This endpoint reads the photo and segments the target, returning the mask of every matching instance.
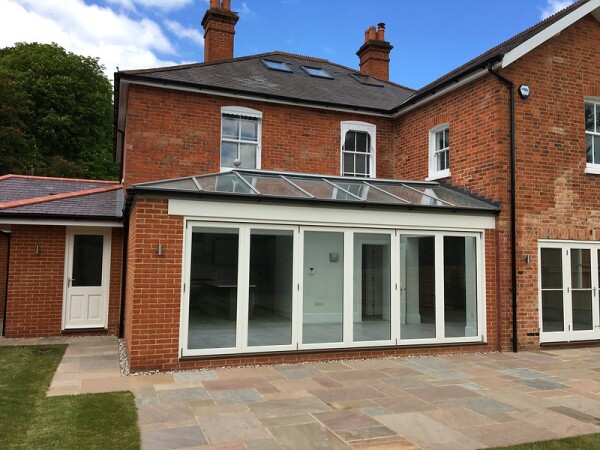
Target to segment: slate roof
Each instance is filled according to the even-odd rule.
[[[281,52],[273,52],[221,61],[143,70],[118,72],[122,79],[146,81],[200,88],[220,90],[314,104],[325,106],[340,106],[389,113],[398,111],[433,93],[444,85],[460,80],[471,73],[501,60],[504,55],[552,25],[591,0],[580,0],[575,3],[498,45],[418,90],[413,89],[390,82],[379,82],[383,87],[364,85],[352,78],[350,74],[358,71],[326,60]],[[301,69],[300,65],[321,67],[334,76],[334,80],[329,80],[311,77]],[[284,62],[292,69],[293,73],[278,72],[265,67],[260,59],[269,59]]]
[[[119,72],[121,79],[158,82],[193,87],[201,87],[233,92],[264,96],[269,98],[317,104],[324,106],[340,106],[385,112],[412,96],[415,90],[394,83],[371,79],[375,85],[361,83],[350,74],[359,74],[357,70],[333,63],[326,60],[279,52],[267,53],[221,61],[143,70]],[[333,79],[318,78],[310,75],[300,67],[304,66],[323,68]],[[290,68],[292,72],[283,72],[267,68],[261,59],[283,62]]]
[[[120,220],[122,216],[124,193],[122,186],[116,182],[23,176],[15,175],[0,176],[0,216],[5,216],[15,217],[19,216],[49,218],[101,219],[106,220]]]

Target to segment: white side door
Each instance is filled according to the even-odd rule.
[[[65,282],[63,313],[63,329],[107,328],[111,242],[111,229],[68,229],[66,243]]]

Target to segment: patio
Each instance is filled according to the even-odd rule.
[[[537,352],[501,353],[347,361],[195,371],[124,377],[120,375],[117,340],[111,337],[62,339],[70,344],[47,395],[59,395],[131,389],[135,394],[144,449],[188,448],[249,449],[412,449],[416,448],[447,449],[473,449],[600,432],[600,348],[545,350]],[[56,343],[57,339],[23,341],[2,339],[0,345]]]

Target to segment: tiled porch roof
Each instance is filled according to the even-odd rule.
[[[16,175],[5,175],[0,178],[0,216],[33,216],[54,217],[118,219],[122,218],[123,200],[123,187],[119,183],[107,181],[56,178]]]

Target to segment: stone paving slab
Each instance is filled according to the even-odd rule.
[[[117,340],[113,337],[66,337],[56,339],[14,340],[0,339],[0,345],[46,344],[63,342],[69,345],[48,391],[48,396],[128,390],[134,392],[144,449],[262,450],[332,449],[413,450],[420,449],[466,450],[600,432],[600,347],[516,353],[501,353],[346,361],[204,370],[124,377],[120,375]]]

